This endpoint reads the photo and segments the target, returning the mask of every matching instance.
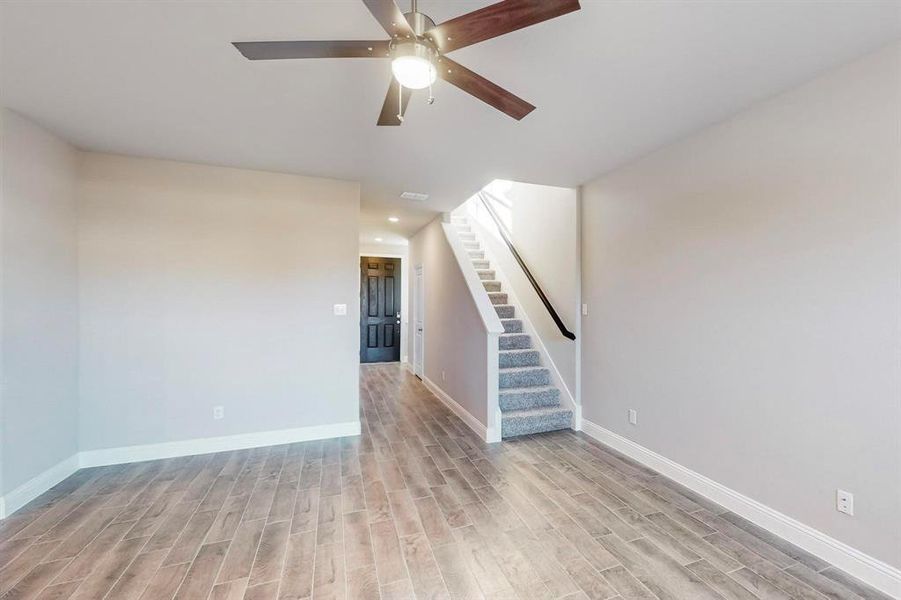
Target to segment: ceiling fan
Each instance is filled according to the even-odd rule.
[[[411,12],[402,13],[394,0],[362,0],[371,13],[390,36],[389,40],[367,41],[345,40],[333,41],[280,41],[236,42],[232,43],[247,59],[254,60],[317,58],[391,58],[394,81],[389,87],[377,124],[381,126],[400,126],[413,90],[429,88],[429,104],[433,101],[431,86],[439,77],[519,121],[536,107],[447,57],[446,53],[581,9],[578,0],[504,0],[437,25],[430,17],[417,11],[417,0],[412,0]]]

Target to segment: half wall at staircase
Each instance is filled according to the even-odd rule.
[[[410,259],[411,271],[421,264],[423,273],[424,301],[423,370],[425,383],[433,389],[437,387],[486,428],[489,422],[486,403],[486,391],[488,387],[487,350],[485,329],[482,318],[442,228],[442,218],[438,217],[417,233],[410,241]],[[408,348],[414,349],[414,327],[408,327]],[[410,277],[410,298],[415,297],[413,287],[416,278]],[[411,314],[411,322],[415,322],[418,316]]]

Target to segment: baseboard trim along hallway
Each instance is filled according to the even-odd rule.
[[[259,432],[149,444],[82,451],[71,456],[36,476],[0,498],[0,519],[6,518],[80,469],[204,454],[327,439],[361,435],[361,425],[359,421]]]
[[[622,436],[583,418],[582,425],[585,434],[677,482],[774,534],[796,545],[870,585],[890,595],[901,598],[901,571],[887,564],[755,500],[725,486],[644,447]]]
[[[37,475],[6,494],[0,497],[0,519],[4,519],[70,476],[80,468],[78,452]]]
[[[483,440],[488,440],[488,431],[485,425],[480,422],[475,416],[470,413],[435,383],[425,376],[422,380],[425,386],[446,406],[453,412],[474,432]]]

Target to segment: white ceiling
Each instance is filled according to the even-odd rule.
[[[385,35],[360,1],[8,1],[1,4],[2,33],[0,98],[5,106],[20,111],[84,149],[356,180],[363,182],[363,241],[379,235],[388,242],[417,230],[435,211],[453,208],[490,179],[501,178],[574,187],[615,166],[901,37],[901,3],[894,0],[815,1],[583,1],[581,11],[452,53],[453,58],[539,107],[519,123],[442,82],[436,84],[436,104],[427,106],[424,93],[415,94],[402,127],[375,127],[391,74],[387,60],[355,59],[249,62],[229,46],[231,41],[294,39],[385,39]],[[491,2],[420,0],[420,9],[440,22]],[[428,192],[432,198],[424,205],[398,199],[403,190]],[[403,219],[397,226],[384,221],[390,213]]]

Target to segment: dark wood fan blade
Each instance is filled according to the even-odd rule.
[[[505,0],[444,22],[424,34],[432,39],[442,53],[458,49],[557,17],[580,9],[579,0]]]
[[[399,86],[396,80],[392,77],[378,120],[377,125],[382,126],[398,126],[403,123],[397,118],[399,106]],[[402,101],[400,107],[400,115],[404,115],[412,94],[412,89],[402,87]]]
[[[233,42],[234,46],[247,58],[253,60],[295,59],[316,58],[350,58],[365,57],[386,58],[389,53],[389,41],[344,41],[271,41],[249,42]]]
[[[406,19],[394,0],[363,0],[363,2],[375,18],[389,35],[393,37],[409,37],[413,36],[413,31]]]
[[[520,120],[536,108],[529,103],[443,55],[439,60],[438,69],[438,76],[455,86],[503,112],[517,120]]]

